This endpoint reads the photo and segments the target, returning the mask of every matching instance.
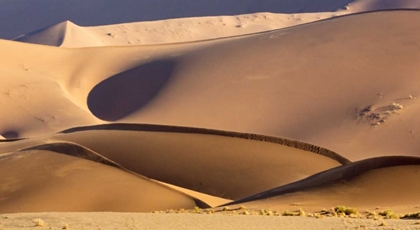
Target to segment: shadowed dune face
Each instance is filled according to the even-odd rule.
[[[299,204],[300,207],[310,211],[318,211],[324,208],[329,208],[341,205],[355,207],[361,210],[369,209],[373,210],[378,207],[385,208],[392,207],[393,210],[404,212],[407,210],[418,211],[419,204],[418,195],[420,180],[419,174],[420,166],[416,165],[412,166],[398,166],[387,168],[372,170],[359,177],[349,182],[345,182],[334,184],[321,188],[294,193],[259,201],[249,202],[249,206],[273,208],[283,208],[290,209],[290,204]]]
[[[248,197],[244,199],[235,201],[231,204],[236,204],[245,202],[252,206],[259,207],[286,208],[292,204],[297,204],[310,210],[327,208],[345,204],[345,205],[372,209],[376,207],[381,207],[392,206],[400,208],[404,206],[414,208],[420,203],[416,203],[418,195],[417,192],[420,187],[420,158],[410,157],[379,157],[356,162],[328,170],[312,176],[300,181],[276,188]]]
[[[54,46],[60,46],[63,42],[66,35],[67,23],[68,22],[63,22],[48,28],[43,28],[30,33],[28,36],[24,36],[16,38],[13,40],[17,41],[29,43],[40,44]]]
[[[400,10],[353,15],[279,30],[245,36],[188,43],[145,46],[70,49],[0,41],[1,50],[6,53],[0,60],[0,139],[0,155],[0,212],[47,211],[147,211],[179,208],[206,207],[205,203],[181,192],[183,188],[232,200],[252,208],[294,209],[298,206],[311,211],[338,205],[356,206],[360,208],[373,208],[377,206],[404,206],[417,205],[420,186],[420,157],[397,157],[393,155],[419,155],[420,119],[419,87],[420,11],[404,11]],[[178,190],[164,186],[156,181],[183,187]],[[369,159],[352,163],[348,159]],[[33,137],[12,142],[14,138]],[[125,123],[99,124],[105,121]],[[271,137],[266,135],[282,136],[288,139]]]
[[[285,184],[304,178],[318,172],[341,165],[337,161],[321,155],[277,144],[271,143],[210,135],[179,133],[128,131],[119,131],[115,130],[109,131],[101,130],[99,131],[87,131],[57,135],[52,138],[57,141],[69,141],[86,147],[132,171],[150,178],[208,194],[229,199],[238,199],[266,189]]]
[[[175,67],[175,62],[168,59],[166,60],[160,60],[144,64],[113,76],[112,76],[101,82],[92,89],[88,96],[87,101],[88,106],[91,111],[97,118],[108,121],[114,121],[119,120],[139,110],[155,97],[170,79]]]
[[[2,133],[0,133],[0,136],[4,137],[6,139],[14,139],[19,138],[19,133],[16,131],[6,131]]]
[[[43,212],[98,211],[142,212],[178,208],[192,208],[198,205],[193,198],[156,183],[116,168],[91,161],[49,151],[39,151],[35,150],[11,154],[0,158],[0,209],[0,213],[29,212]]]
[[[418,155],[420,146],[416,140],[419,130],[414,126],[409,126],[409,121],[419,121],[418,113],[418,100],[397,100],[412,95],[416,97],[420,92],[418,88],[419,56],[417,51],[420,46],[420,26],[417,22],[420,18],[420,11],[385,11],[343,17],[262,34],[227,40],[201,50],[190,52],[177,58],[177,70],[167,87],[145,108],[128,116],[119,122],[163,124],[209,128],[275,135],[303,141],[331,149],[350,159],[363,159],[371,156],[390,155]],[[390,106],[395,102],[402,104],[405,109],[398,111],[390,111],[380,126],[370,122],[368,117],[361,116],[361,111],[368,106],[378,108]]]

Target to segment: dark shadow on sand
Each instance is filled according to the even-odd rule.
[[[92,89],[87,98],[87,103],[90,110],[97,118],[108,121],[117,121],[127,116],[140,109],[153,99],[157,95],[170,79],[175,65],[174,61],[168,59],[166,60],[160,60],[147,63],[117,74],[101,82]]]

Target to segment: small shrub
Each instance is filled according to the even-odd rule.
[[[45,223],[44,222],[42,219],[38,218],[39,219],[34,219],[35,225],[35,226],[40,227],[44,226]]]
[[[299,209],[299,216],[304,217],[306,216],[306,214],[304,210],[303,209]]]
[[[240,213],[242,215],[250,215],[250,212],[246,210]]]
[[[225,208],[224,206],[222,210],[225,211],[231,211],[231,208],[227,206],[225,206]]]
[[[391,210],[387,210],[377,213],[381,216],[385,217],[387,219],[399,219],[400,217],[400,216],[396,214]]]
[[[359,215],[359,211],[358,213],[357,209],[344,206],[338,206],[334,208],[334,211],[338,214],[339,214],[350,215],[348,216],[353,215],[357,216]]]
[[[382,223],[378,225],[380,226],[387,226],[386,222],[381,222]]]
[[[283,216],[294,216],[294,214],[292,212],[288,211],[284,211],[282,215]]]
[[[409,219],[415,219],[420,218],[420,212],[416,212],[418,213],[412,213],[406,214],[403,216],[402,217],[402,218]]]

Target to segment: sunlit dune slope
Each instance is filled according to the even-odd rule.
[[[305,0],[266,0],[262,1],[256,0],[242,0],[239,4],[237,0],[222,0],[204,1],[180,0],[176,1],[156,0],[126,0],[123,5],[122,3],[110,0],[97,1],[65,2],[65,1],[58,3],[53,0],[39,0],[35,2],[29,2],[24,0],[0,1],[0,37],[8,39],[42,28],[68,20],[72,21],[79,25],[87,26],[106,25],[119,23],[145,21],[177,18],[211,16],[224,15],[235,15],[265,12],[295,14],[298,13],[312,13],[342,11],[347,12],[355,12],[399,8],[420,8],[420,3],[416,0],[325,0],[321,1]]]
[[[293,26],[345,14],[345,12],[338,13],[334,12],[321,12],[319,13],[284,14],[260,13],[231,16],[224,16],[202,17],[173,19],[145,22],[137,22],[109,25],[87,27],[79,26],[69,21],[65,21],[33,32],[21,35],[13,40],[22,42],[54,46],[77,48],[78,47],[143,45],[188,42],[228,37],[255,33]]]
[[[204,203],[170,188],[111,166],[61,153],[42,150],[33,150],[29,151],[19,152],[0,157],[0,170],[1,174],[0,181],[0,213],[29,212],[62,212],[83,211],[87,212],[96,211],[140,212],[178,208],[192,208],[198,206],[206,207]]]
[[[103,122],[149,123],[199,127],[272,135],[298,140],[331,149],[353,160],[385,155],[418,155],[419,146],[418,137],[420,131],[415,124],[419,122],[418,114],[419,78],[420,69],[418,51],[420,47],[420,11],[384,11],[341,17],[271,32],[218,40],[167,45],[66,49],[2,41],[0,45],[8,55],[3,56],[0,71],[2,80],[0,99],[1,106],[10,112],[1,114],[0,135],[6,138],[29,137],[52,133],[75,126],[97,124]]]

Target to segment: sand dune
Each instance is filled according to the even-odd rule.
[[[254,33],[288,27],[341,15],[342,13],[330,12],[332,13],[318,13],[284,14],[261,13],[231,16],[203,17],[174,19],[146,22],[137,22],[121,24],[90,27],[82,27],[68,21],[62,22],[52,26],[17,37],[14,40],[23,42],[53,46],[68,47],[120,46],[135,45],[163,44],[170,43],[188,42],[235,36]]]
[[[0,158],[1,183],[0,198],[0,213],[25,212],[70,211],[149,211],[176,208],[184,208],[205,205],[193,198],[152,181],[134,175],[106,165],[83,159],[48,151],[38,151],[34,150],[17,153]]]
[[[418,21],[420,16],[419,11],[386,11],[348,16],[266,33],[202,42],[149,46],[88,48],[78,49],[61,49],[4,41],[0,45],[9,56],[3,60],[2,76],[14,76],[0,86],[1,94],[0,101],[10,112],[1,115],[4,122],[0,125],[0,134],[6,138],[31,137],[52,133],[75,126],[97,124],[104,120],[116,122],[162,124],[209,128],[280,136],[322,146],[335,151],[347,158],[355,160],[384,155],[418,155],[417,128],[411,124],[416,123],[417,97],[419,93],[417,88],[419,68],[417,50],[420,38]],[[49,105],[47,110],[39,104],[40,99]],[[40,52],[44,58],[38,58]]]
[[[242,0],[239,5],[236,0],[217,0],[209,2],[197,2],[189,0],[182,0],[175,2],[171,2],[160,0],[144,0],[140,1],[128,0],[123,4],[108,0],[97,2],[88,2],[80,1],[76,3],[72,2],[61,2],[59,4],[52,0],[41,0],[34,2],[27,2],[23,0],[15,0],[12,5],[10,1],[2,1],[0,4],[0,19],[3,23],[0,26],[0,37],[8,39],[62,22],[68,20],[83,26],[88,26],[105,25],[132,22],[203,16],[230,15],[235,15],[261,12],[284,13],[332,12],[340,10],[345,10],[351,12],[369,11],[381,9],[400,8],[420,8],[418,1],[408,0],[328,0],[321,1],[303,0],[288,1],[284,0],[267,0],[263,1],[251,0]]]
[[[417,22],[420,18],[419,11],[389,11],[348,16],[258,35],[242,37],[231,40],[223,40],[202,49],[198,49],[175,58],[160,59],[143,64],[123,73],[110,77],[94,86],[87,96],[87,104],[91,112],[98,118],[109,121],[154,123],[211,128],[275,135],[303,141],[332,149],[351,159],[361,159],[373,156],[388,155],[418,155],[417,129],[411,123],[417,120],[417,108],[418,85],[419,60],[416,49],[419,45],[420,28]],[[139,100],[138,88],[148,95],[140,97],[151,99],[144,101]],[[136,85],[154,85],[146,91]],[[138,74],[147,78],[134,78]],[[119,88],[125,88],[124,92],[118,92]]]
[[[260,141],[206,134],[158,131],[90,130],[56,135],[49,137],[43,141],[50,144],[32,146],[33,142],[27,141],[20,144],[12,142],[11,147],[6,146],[0,146],[3,152],[7,152],[36,149],[71,153],[77,151],[71,155],[95,161],[113,165],[115,163],[131,171],[153,179],[196,191],[228,199],[238,199],[271,188],[299,180],[321,171],[341,165],[338,161],[322,155],[267,141]],[[75,149],[74,147],[55,143],[63,141],[71,142],[87,148],[101,155],[100,156]],[[102,161],[102,157],[111,160],[111,163]],[[337,159],[346,163],[346,160],[337,156]],[[307,149],[319,150],[308,145]],[[321,149],[320,153],[326,152],[331,155],[328,151]]]
[[[356,207],[362,210],[367,209],[373,210],[378,207],[382,209],[391,207],[396,210],[405,211],[418,211],[419,205],[417,190],[420,189],[419,184],[420,179],[419,175],[420,163],[420,158],[406,157],[379,157],[365,160],[339,167],[317,174],[298,182],[272,189],[232,203],[227,205],[240,203],[252,207],[263,207],[281,209],[289,209],[304,208],[305,210],[316,211],[326,208],[334,207],[345,204],[352,207]]]
[[[353,206],[361,210],[390,209],[403,212],[419,212],[418,200],[420,160],[419,123],[420,65],[420,10],[392,10],[361,13],[370,10],[404,8],[420,8],[418,1],[365,0],[287,1],[216,1],[211,4],[194,2],[171,2],[160,8],[162,1],[138,1],[125,5],[109,1],[73,3],[74,7],[68,9],[67,4],[41,0],[36,3],[0,2],[0,37],[11,38],[21,34],[15,41],[0,40],[0,209],[0,213],[35,212],[89,212],[96,211],[135,212],[163,211],[169,209],[191,209],[222,205],[254,209],[294,210],[300,208],[310,212],[339,205]],[[204,212],[227,213],[229,209],[218,207]],[[53,8],[54,14],[43,14]]]

